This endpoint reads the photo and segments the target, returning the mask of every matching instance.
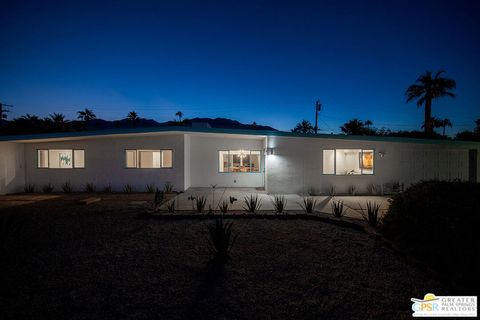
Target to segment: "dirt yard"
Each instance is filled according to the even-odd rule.
[[[411,297],[421,297],[429,291],[439,295],[448,293],[446,287],[423,272],[409,265],[386,249],[375,245],[374,241],[362,232],[314,221],[290,220],[265,220],[259,219],[234,221],[234,231],[239,235],[232,252],[231,260],[222,268],[209,262],[211,257],[207,247],[206,221],[180,221],[142,220],[135,219],[135,210],[128,208],[132,201],[145,201],[151,197],[144,195],[110,195],[106,200],[87,206],[77,204],[85,195],[61,196],[22,203],[0,199],[0,213],[2,217],[12,213],[16,216],[15,226],[1,258],[0,319],[149,319],[153,318],[170,319],[202,318],[225,319],[254,319],[263,318],[286,319],[360,319],[411,318]]]

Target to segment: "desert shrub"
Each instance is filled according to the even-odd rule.
[[[244,201],[245,205],[243,206],[244,210],[250,213],[256,213],[261,207],[261,199],[258,198],[258,194],[253,195],[252,193],[250,196],[246,196],[244,197]]]
[[[303,199],[303,203],[300,203],[300,205],[305,212],[308,213],[313,213],[315,209],[317,202],[313,197],[304,197]]]
[[[230,203],[226,200],[222,200],[224,201],[218,205],[220,212],[224,214],[228,212],[229,204]]]
[[[73,191],[73,187],[70,181],[66,181],[61,187],[63,192],[66,193],[72,193]]]
[[[35,186],[32,184],[27,184],[26,186],[25,184],[24,191],[26,193],[34,193],[35,191]]]
[[[147,184],[146,187],[146,192],[149,193],[153,193],[155,191],[155,187],[154,184]]]
[[[86,184],[84,188],[84,192],[88,193],[92,193],[95,192],[96,188],[94,184],[90,182]]]
[[[209,249],[214,255],[214,260],[221,262],[225,262],[229,257],[230,252],[233,246],[238,235],[233,234],[232,229],[233,223],[224,223],[222,219],[216,219],[215,223],[207,226],[208,230]]]
[[[169,181],[167,181],[164,186],[164,192],[167,193],[172,193],[173,191],[173,184]]]
[[[104,186],[103,191],[105,193],[112,193],[112,188],[111,184],[108,184]]]
[[[207,200],[205,196],[199,196],[194,198],[195,202],[195,209],[198,213],[202,213],[204,211],[206,204],[206,200]]]
[[[285,210],[287,202],[285,196],[281,195],[275,195],[273,200],[272,200],[274,208],[276,213],[283,213]]]
[[[133,188],[131,184],[126,184],[125,186],[124,184],[123,191],[124,193],[129,194],[133,192]]]
[[[341,218],[345,213],[347,211],[344,211],[344,205],[343,201],[332,201],[331,206],[332,211],[332,215],[335,217]]]
[[[479,239],[478,232],[480,207],[480,184],[464,182],[427,181],[413,185],[401,193],[394,195],[387,213],[384,218],[381,230],[384,236],[412,255],[425,262],[438,271],[442,272],[458,283],[462,284],[473,292],[477,277],[477,272],[480,268],[475,252],[479,252]]]
[[[46,194],[53,192],[54,188],[52,184],[50,183],[47,184],[42,187],[42,188],[43,193],[47,193]]]
[[[361,211],[360,211],[363,218],[370,226],[375,228],[379,226],[382,218],[379,214],[380,206],[380,204],[373,202],[368,201],[366,205],[366,214],[365,211],[361,206]]]
[[[168,203],[167,205],[167,209],[169,213],[174,213],[175,211],[175,204],[176,202],[174,198],[173,200]]]

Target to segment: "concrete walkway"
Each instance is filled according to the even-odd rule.
[[[273,203],[274,195],[269,195],[264,191],[260,191],[253,188],[189,188],[185,193],[179,194],[176,198],[176,204],[177,210],[191,210],[195,204],[188,198],[202,196],[206,197],[206,212],[210,205],[215,211],[219,211],[219,206],[224,200],[229,201],[230,197],[238,199],[229,208],[229,210],[238,211],[242,211],[245,204],[245,197],[256,194],[261,202],[261,211],[274,211],[274,207]],[[380,204],[380,212],[385,212],[389,205],[388,201],[389,197],[379,196],[337,196],[333,197],[327,196],[312,196],[316,201],[316,210],[327,214],[331,213],[331,205],[333,201],[343,201],[347,216],[361,218],[360,212],[362,207],[366,211],[366,205],[368,201]],[[286,210],[298,211],[302,211],[303,197],[297,194],[284,194],[287,201]]]

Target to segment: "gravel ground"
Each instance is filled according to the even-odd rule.
[[[429,291],[439,295],[448,293],[444,285],[431,278],[424,272],[409,265],[386,249],[375,245],[374,241],[362,232],[316,221],[255,219],[234,221],[234,230],[239,236],[233,249],[231,258],[223,268],[209,262],[211,257],[207,248],[206,221],[181,221],[137,220],[133,211],[127,209],[129,201],[142,200],[144,196],[124,195],[110,196],[104,201],[88,206],[77,205],[77,200],[86,196],[74,195],[19,205],[0,207],[1,214],[15,213],[18,227],[8,240],[1,262],[1,319],[127,319],[184,319],[188,318],[243,319],[273,318],[278,319],[306,318],[353,319],[411,318],[411,297],[421,297]]]

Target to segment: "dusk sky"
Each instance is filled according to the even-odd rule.
[[[474,128],[473,120],[480,117],[480,1],[270,1],[168,1],[144,2],[29,1],[1,1],[0,10],[0,102],[15,105],[9,119],[27,113],[45,116],[54,112],[65,113],[69,119],[75,117],[75,112],[86,107],[92,108],[98,117],[111,120],[123,118],[133,109],[142,117],[163,121],[172,120],[176,111],[182,111],[186,117],[226,117],[246,123],[255,122],[288,131],[302,119],[314,120],[314,101],[319,98],[323,104],[319,125],[322,130],[338,132],[338,127],[350,118],[371,119],[376,127],[384,126],[396,130],[420,129],[424,110],[405,102],[404,90],[425,70],[446,70],[446,75],[457,81],[457,99],[443,98],[433,103],[433,115],[451,120],[455,126],[448,133]]]

